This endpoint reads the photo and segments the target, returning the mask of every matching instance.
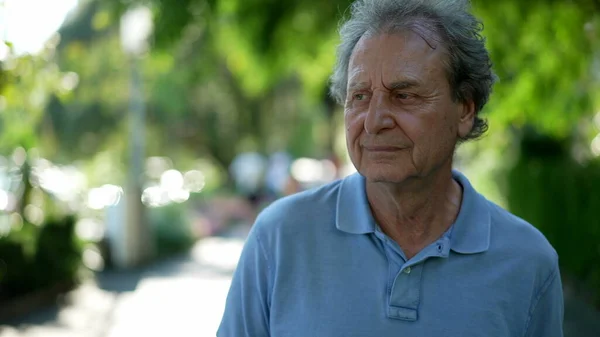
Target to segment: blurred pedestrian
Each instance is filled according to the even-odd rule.
[[[233,178],[237,193],[244,197],[253,207],[257,207],[260,203],[262,195],[266,169],[267,167],[267,160],[263,155],[255,152],[245,152],[236,156],[230,165],[230,173]]]
[[[292,161],[292,157],[287,153],[283,151],[279,151],[272,154],[269,159],[265,177],[265,186],[270,200],[274,200],[285,195],[286,185],[290,176],[290,168]]]

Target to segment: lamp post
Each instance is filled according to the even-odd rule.
[[[141,199],[144,182],[145,144],[145,108],[142,81],[139,66],[139,59],[148,50],[148,38],[152,31],[152,19],[150,10],[146,7],[136,7],[125,13],[121,19],[120,34],[122,47],[129,59],[130,72],[129,131],[129,166],[125,188],[125,204],[126,210],[124,227],[122,233],[124,237],[121,241],[124,246],[121,250],[123,253],[119,262],[115,261],[122,267],[130,267],[138,265],[148,260],[153,255],[153,248],[151,230],[145,218],[145,209],[142,203]]]

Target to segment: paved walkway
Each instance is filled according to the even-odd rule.
[[[123,273],[108,273],[99,275],[97,282],[87,282],[61,300],[61,304],[30,315],[8,325],[0,325],[0,337],[109,337],[160,336],[195,337],[214,336],[221,318],[231,275],[239,257],[244,239],[236,238],[209,238],[199,242],[190,253],[164,261],[144,270],[136,270]]]
[[[0,337],[113,337],[152,336],[195,337],[214,336],[224,308],[224,301],[230,282],[230,278],[242,248],[245,231],[242,227],[237,233],[230,233],[229,237],[203,239],[187,254],[164,261],[146,269],[115,273],[104,273],[99,276],[97,282],[87,282],[60,301],[61,305],[30,315],[8,325],[0,325]],[[600,337],[600,313],[591,309],[566,289],[565,337]]]

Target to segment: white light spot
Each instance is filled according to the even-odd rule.
[[[10,53],[10,48],[4,42],[0,41],[0,62],[4,61],[9,57]]]
[[[599,113],[598,111],[594,117],[594,123],[597,129],[598,128],[600,131],[600,110]]]
[[[88,193],[88,197],[87,204],[89,208],[96,210],[100,210],[106,207],[113,206],[117,204],[120,200],[123,194],[123,191],[121,187],[114,185],[107,184],[101,187],[91,189]]]
[[[82,260],[83,264],[88,268],[95,271],[101,271],[104,267],[104,260],[101,254],[96,249],[87,247],[83,253]]]
[[[204,188],[206,183],[204,174],[198,170],[192,170],[185,173],[183,179],[184,181],[183,188],[191,192],[200,192]]]
[[[320,180],[323,174],[323,169],[321,163],[317,160],[309,158],[300,158],[292,163],[291,168],[291,173],[294,178],[300,182],[305,183],[311,183]]]
[[[22,166],[26,160],[27,154],[25,149],[21,147],[15,149],[12,156],[14,163],[18,166]]]
[[[150,207],[158,207],[163,206],[169,203],[168,192],[164,191],[160,186],[152,186],[147,188],[143,191],[141,199],[144,204]]]
[[[593,140],[591,144],[591,149],[592,153],[596,156],[600,156],[600,134],[598,134]]]
[[[63,77],[61,81],[61,85],[63,89],[67,91],[71,91],[76,88],[79,83],[79,78],[78,74],[73,72],[70,72],[63,76]]]
[[[78,221],[76,225],[76,229],[75,230],[78,237],[84,240],[92,241],[97,242],[101,240],[104,236],[104,231],[103,224],[96,220],[90,218],[86,218]]]
[[[35,205],[30,204],[25,207],[24,212],[25,219],[29,222],[35,225],[39,226],[43,223],[44,219],[44,214],[43,210],[39,207]]]
[[[7,192],[3,190],[0,190],[0,210],[5,211],[8,209],[9,203],[9,196]]]
[[[162,174],[160,181],[161,188],[169,191],[176,190],[181,190],[184,185],[184,178],[180,171],[174,170],[168,170]]]
[[[176,190],[168,191],[168,195],[169,199],[173,201],[178,203],[182,203],[188,200],[190,196],[190,192],[186,190],[182,189],[180,190]]]

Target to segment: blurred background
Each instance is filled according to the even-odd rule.
[[[338,21],[346,13],[350,0],[0,0],[0,336],[119,336],[140,335],[215,336],[230,279],[246,235],[257,213],[276,198],[335,180],[354,172],[345,150],[342,109],[327,96],[327,81],[334,63]],[[488,47],[500,80],[484,113],[490,124],[489,134],[480,141],[461,145],[455,163],[484,195],[539,227],[559,252],[566,297],[565,336],[600,336],[600,45],[600,2],[596,0],[473,1],[475,13],[484,21]]]

